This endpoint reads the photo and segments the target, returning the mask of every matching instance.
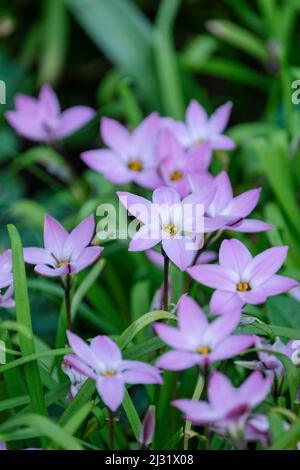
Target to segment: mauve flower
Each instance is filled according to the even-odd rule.
[[[147,449],[150,445],[152,442],[155,429],[155,408],[154,406],[150,406],[143,420],[140,432],[139,441],[140,444],[143,449]]]
[[[7,250],[2,253],[0,253],[0,289],[7,287],[13,284],[12,263],[12,254],[11,250]]]
[[[160,368],[172,370],[180,370],[189,368],[195,365],[202,366],[208,365],[214,362],[230,358],[236,355],[253,344],[255,338],[251,335],[232,335],[233,330],[238,326],[240,318],[240,313],[236,311],[231,314],[221,316],[215,320],[210,325],[202,310],[192,298],[184,294],[179,300],[178,315],[178,328],[173,327],[160,323],[155,323],[154,328],[156,332],[164,342],[175,349],[162,355],[158,360],[156,364]]]
[[[261,188],[252,189],[234,197],[231,183],[227,173],[222,171],[214,180],[214,184],[216,187],[216,192],[213,200],[209,206],[206,213],[211,217],[224,217],[224,229],[226,229],[238,232],[256,232],[274,230],[274,226],[261,221],[253,219],[245,219],[253,210],[257,204],[260,196]]]
[[[288,247],[272,247],[253,257],[247,248],[240,241],[233,239],[222,241],[219,253],[219,265],[215,265],[209,264],[192,267],[187,270],[191,277],[197,281],[211,288],[216,289],[210,301],[210,309],[212,313],[220,314],[235,310],[240,310],[246,303],[255,304],[260,304],[265,302],[268,297],[283,293],[298,285],[295,280],[288,277],[275,274],[280,268],[284,262],[287,255]]]
[[[184,413],[185,417],[193,423],[197,425],[211,425],[216,426],[224,432],[229,433],[231,437],[238,440],[243,438],[246,420],[250,412],[266,398],[270,391],[272,382],[272,377],[264,377],[260,372],[253,372],[244,382],[239,388],[234,388],[225,375],[219,372],[214,371],[209,381],[208,388],[208,402],[202,401],[196,401],[188,399],[179,399],[174,401],[173,404]]]
[[[69,392],[67,396],[67,400],[71,401],[77,394],[80,390],[88,378],[86,375],[84,375],[70,364],[66,358],[64,358],[61,367],[63,371],[69,378],[71,383],[71,387]]]
[[[161,185],[161,180],[158,174],[158,158],[156,149],[159,124],[159,117],[156,113],[152,113],[131,133],[123,126],[115,120],[108,118],[102,118],[100,131],[102,138],[108,149],[102,149],[86,151],[81,154],[81,158],[87,166],[104,175],[106,179],[116,184],[125,184],[130,182],[134,182],[143,187],[153,189]]]
[[[173,188],[183,197],[187,196],[191,191],[190,176],[200,172],[203,180],[203,172],[206,177],[206,171],[209,165],[211,158],[211,150],[209,144],[203,144],[197,147],[195,153],[192,157],[178,141],[170,131],[166,130],[161,132],[158,145],[158,151],[160,162],[159,170],[165,185]],[[207,184],[210,184],[210,177],[207,175]]]
[[[75,106],[61,112],[60,104],[56,95],[50,85],[44,84],[41,89],[37,99],[32,97],[20,94],[16,95],[15,100],[15,110],[6,112],[5,117],[10,124],[20,135],[33,141],[44,142],[58,141],[74,133],[82,127],[95,116],[95,111],[89,107],[85,106]]]
[[[24,258],[27,263],[36,265],[34,270],[40,275],[52,277],[63,276],[77,273],[93,263],[97,260],[103,251],[103,247],[93,246],[88,246],[93,237],[95,229],[94,217],[91,215],[85,219],[69,234],[60,223],[48,215],[46,215],[44,225],[44,248],[29,247],[24,249]]]
[[[0,308],[14,308],[15,306],[15,301],[13,297],[14,291],[13,285],[11,285],[3,292],[4,291],[0,290]]]
[[[262,414],[256,414],[249,417],[246,424],[245,429],[245,440],[248,442],[259,442],[262,446],[267,447],[270,443],[271,439],[271,435],[270,430],[269,421],[267,416]]]
[[[179,195],[174,189],[165,187],[157,188],[153,193],[152,202],[142,197],[130,193],[122,192],[117,193],[122,204],[128,211],[131,214],[144,224],[133,237],[129,246],[129,251],[143,251],[153,247],[161,241],[163,250],[173,263],[183,270],[190,264],[196,252],[201,246],[203,239],[203,232],[209,232],[214,231],[219,228],[224,223],[217,218],[203,217],[203,212],[212,199],[214,192],[214,187],[207,186],[198,191],[197,194],[191,194],[182,200]]]
[[[163,126],[170,128],[182,144],[193,152],[197,146],[205,142],[209,143],[212,150],[229,150],[234,149],[236,145],[232,139],[224,135],[223,133],[228,123],[233,103],[229,102],[219,107],[209,118],[205,110],[196,100],[192,100],[189,105],[186,112],[186,123],[167,121]]]
[[[277,378],[281,378],[284,372],[284,367],[282,363],[279,358],[274,355],[263,352],[257,352],[259,360],[247,361],[236,361],[235,363],[239,365],[248,369],[261,371],[271,375],[276,374]],[[262,342],[261,338],[257,337],[255,339],[255,348],[260,349],[264,349],[269,350],[271,354],[272,351],[281,353],[291,359],[293,352],[292,345],[294,340],[290,340],[286,345],[281,341],[279,337],[276,337],[274,344],[266,344]]]
[[[92,340],[89,346],[78,336],[68,331],[67,335],[69,343],[74,353],[70,355],[65,356],[65,360],[79,372],[88,377],[95,380],[98,392],[104,403],[114,412],[123,402],[125,384],[161,384],[162,380],[159,370],[155,367],[149,364],[139,361],[127,360],[123,360],[120,349],[111,339],[106,336],[97,336]]]

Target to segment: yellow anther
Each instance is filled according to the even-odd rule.
[[[137,160],[132,160],[128,163],[128,167],[131,171],[140,172],[143,170],[143,166],[141,161]]]
[[[208,354],[210,351],[208,347],[201,347],[197,348],[196,352],[199,354],[204,355]]]
[[[251,290],[250,285],[246,282],[239,282],[236,287],[238,291],[243,292],[245,292]]]
[[[171,172],[170,179],[172,181],[177,181],[182,179],[183,177],[183,172],[182,172],[178,170],[177,170],[172,173]]]

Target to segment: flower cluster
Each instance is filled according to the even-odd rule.
[[[295,280],[277,273],[285,262],[288,250],[286,246],[271,247],[254,256],[242,242],[233,238],[223,238],[224,231],[247,233],[263,232],[275,229],[271,224],[248,217],[258,204],[261,188],[252,189],[235,196],[228,174],[224,171],[215,176],[209,172],[214,151],[235,149],[235,142],[224,134],[232,107],[231,103],[224,104],[209,117],[201,105],[193,99],[187,108],[185,121],[180,122],[152,113],[132,132],[115,120],[105,117],[101,119],[100,132],[105,148],[86,151],[80,155],[86,165],[117,185],[132,183],[139,188],[138,192],[116,191],[120,202],[138,223],[139,229],[130,241],[129,252],[145,251],[150,261],[164,270],[164,282],[152,301],[153,308],[169,310],[173,293],[173,277],[169,270],[169,261],[179,268],[185,280],[182,292],[175,298],[170,323],[157,322],[152,326],[155,333],[164,344],[154,365],[142,361],[123,359],[118,343],[106,336],[99,335],[87,342],[72,332],[71,286],[75,275],[98,260],[104,249],[97,244],[93,214],[80,222],[70,233],[55,219],[46,214],[44,225],[44,247],[24,247],[24,258],[39,275],[60,278],[65,292],[65,303],[68,326],[66,334],[72,353],[65,356],[61,368],[71,381],[70,401],[77,395],[88,380],[92,380],[103,403],[112,412],[117,411],[124,398],[126,384],[163,384],[163,370],[178,371],[196,367],[205,382],[206,395],[203,400],[176,399],[171,404],[184,413],[184,417],[200,428],[204,426],[226,438],[237,448],[242,448],[247,441],[255,441],[266,447],[271,438],[266,415],[254,411],[271,392],[273,379],[280,391],[285,377],[284,363],[279,358],[290,359],[292,365],[299,365],[299,341],[284,343],[278,337],[273,345],[253,334],[243,333],[242,313],[245,306],[262,304],[270,297],[287,292],[299,285]],[[52,143],[73,133],[94,117],[94,111],[82,105],[62,112],[54,91],[45,84],[37,99],[21,95],[16,96],[16,110],[6,113],[7,120],[22,135],[32,140]],[[6,251],[0,257],[0,289],[7,289],[0,297],[0,306],[13,307],[12,252]],[[155,411],[150,407],[142,426],[139,439],[141,447],[148,448],[155,432]],[[238,387],[233,386],[226,375],[228,359],[233,367],[255,370]],[[202,310],[195,299],[200,284],[214,290],[207,309]],[[237,360],[237,356],[247,352],[248,347],[258,351],[249,361]],[[223,237],[217,253],[209,247]],[[189,289],[193,280],[196,289]],[[223,374],[218,371],[221,362]]]

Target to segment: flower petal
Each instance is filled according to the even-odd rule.
[[[154,213],[153,209],[152,204],[149,200],[143,197],[127,192],[122,192],[118,191],[117,194],[122,205],[127,209],[130,214],[142,222],[147,225],[151,224],[153,218],[152,213]],[[159,226],[159,219],[157,214],[157,223]]]
[[[207,286],[212,288],[217,289],[221,286],[226,291],[236,291],[236,285],[239,280],[237,273],[233,271],[223,267],[219,265],[198,265],[187,269],[187,271],[193,279]]]
[[[183,333],[177,328],[166,325],[162,323],[154,323],[154,329],[157,335],[167,344],[172,347],[176,349],[183,350],[190,350],[189,346]]]
[[[46,264],[53,265],[55,262],[54,258],[51,255],[46,249],[33,247],[28,247],[23,249],[23,253],[24,259],[25,262],[31,264]]]
[[[120,377],[116,376],[111,376],[109,377],[99,377],[96,383],[97,388],[98,392],[102,399],[105,405],[113,412],[117,410],[122,403],[124,396],[124,385],[123,381]]]
[[[206,317],[204,313],[194,299],[187,295],[182,295],[179,301],[178,312],[178,319],[180,328],[186,336],[197,337],[200,342],[208,326],[208,322]]]
[[[152,113],[139,124],[137,128],[133,131],[131,141],[132,139],[131,146],[131,151],[140,152],[144,152],[147,147],[153,143],[157,135],[160,122],[159,114],[155,113]]]
[[[239,354],[239,353],[253,345],[254,341],[254,337],[251,335],[233,335],[228,337],[217,346],[210,355],[211,360],[214,361],[224,360],[235,356]]]
[[[228,102],[221,106],[216,109],[209,119],[209,130],[215,134],[220,134],[223,132],[227,125],[229,120],[232,109],[232,102],[228,101]]]
[[[274,274],[277,272],[284,262],[287,255],[288,247],[286,246],[282,246],[280,247],[273,247],[264,251],[255,257],[252,261],[247,267],[244,272],[244,276],[251,284],[253,288],[261,285]]]
[[[165,187],[161,187],[154,190],[153,195],[153,203],[157,205],[174,205],[181,204],[181,200],[179,195],[174,189]]]
[[[187,419],[192,422],[199,425],[211,424],[219,420],[223,415],[223,413],[221,413],[217,410],[214,410],[208,403],[201,401],[197,401],[186,399],[179,399],[172,402],[173,406],[177,408],[182,411]]]
[[[210,310],[212,314],[225,314],[230,313],[236,311],[240,312],[245,302],[238,296],[237,292],[229,292],[218,290],[216,290],[213,294],[210,301]]]
[[[208,118],[207,114],[204,108],[195,100],[191,100],[186,112],[186,120],[187,124],[190,129],[195,128],[200,128],[200,129],[204,126],[206,126]]]
[[[71,258],[74,262],[82,252],[86,246],[90,243],[94,234],[95,228],[94,216],[92,214],[85,219],[76,227],[72,231],[68,236],[64,244],[63,251],[63,256],[66,260]]]
[[[98,362],[92,350],[85,341],[81,339],[78,335],[76,335],[70,331],[67,331],[67,335],[68,341],[75,355],[87,365],[93,368],[95,367],[100,360]]]
[[[35,272],[43,276],[50,277],[55,277],[64,276],[68,274],[69,274],[70,270],[69,269],[69,265],[65,265],[58,268],[52,268],[46,265],[41,264],[37,264],[34,269]]]
[[[91,246],[83,249],[78,258],[72,263],[71,263],[73,268],[72,271],[73,274],[77,273],[94,263],[101,255],[104,249],[103,247],[95,246]]]
[[[57,96],[52,87],[48,84],[44,84],[41,88],[38,99],[41,106],[43,110],[43,114],[47,117],[49,118],[56,117],[59,115],[60,111],[60,105]]]
[[[194,365],[198,364],[198,355],[195,353],[180,351],[170,351],[164,354],[157,360],[156,365],[161,368],[169,370],[182,370],[193,367]]]
[[[210,143],[213,150],[232,150],[236,148],[236,144],[235,143],[232,139],[227,136],[223,135],[219,135],[215,136],[210,137]]]
[[[142,251],[150,249],[161,241],[161,230],[156,228],[158,226],[151,226],[143,225],[135,234],[131,240],[129,246],[129,251]]]
[[[295,280],[291,278],[279,275],[274,275],[264,283],[264,290],[267,297],[281,294],[288,291],[293,288],[297,287],[299,283]]]
[[[64,138],[74,133],[87,124],[95,115],[95,111],[91,108],[87,106],[75,106],[68,109],[61,114],[60,119],[59,126],[57,130],[55,131],[55,135],[59,138]]]
[[[223,212],[224,216],[225,214],[232,215],[236,215],[240,216],[244,218],[248,216],[253,210],[256,206],[258,202],[261,192],[261,188],[256,188],[258,189],[253,189],[243,193],[238,196],[233,198],[226,207]]]
[[[106,117],[103,117],[101,120],[100,131],[102,139],[107,146],[113,149],[118,152],[122,153],[127,151],[130,144],[130,135],[127,129],[117,121]]]
[[[236,310],[232,312],[221,316],[214,320],[209,326],[205,333],[205,339],[210,345],[213,348],[224,340],[228,336],[229,336],[238,325],[240,321],[241,317],[240,311]]]
[[[235,404],[236,399],[236,395],[235,390],[230,382],[225,375],[219,372],[214,371],[209,381],[208,388],[208,397],[211,404],[213,408],[222,410],[227,408]]]
[[[232,270],[238,273],[239,276],[241,276],[247,266],[252,260],[253,258],[251,254],[244,244],[234,238],[229,240],[224,240],[221,245],[219,253],[219,259],[220,265],[224,267]]]
[[[98,172],[102,174],[110,181],[116,184],[126,184],[132,180],[132,172],[129,171],[122,159],[111,151],[103,149],[97,150],[92,150],[81,153],[80,157],[84,162],[87,166]]]
[[[265,378],[259,371],[255,371],[246,379],[237,391],[239,402],[244,400],[248,403],[250,403],[252,407],[256,406],[264,400],[270,391],[273,379],[271,375]]]
[[[193,251],[194,242],[189,240],[186,238],[181,238],[171,237],[162,240],[162,245],[165,252],[168,257],[181,271],[185,271],[188,266],[190,265],[194,255],[192,254],[197,252]]]
[[[268,224],[259,220],[253,219],[243,219],[237,223],[227,227],[227,229],[232,231],[244,233],[253,233],[265,231],[275,230],[275,229],[274,225]]]
[[[109,337],[102,335],[97,335],[91,342],[91,349],[93,353],[97,359],[104,363],[107,369],[115,370],[119,365],[122,359],[121,352],[119,348]]]
[[[56,220],[50,216],[46,214],[44,224],[44,245],[47,251],[54,255],[57,260],[62,261],[61,257],[63,252],[63,247],[66,240],[68,236],[68,233],[62,225]]]
[[[150,373],[145,371],[131,370],[127,370],[122,373],[125,382],[129,384],[162,384],[163,382],[162,378],[161,377],[158,372],[156,373]]]

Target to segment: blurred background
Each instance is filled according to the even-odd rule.
[[[254,215],[277,226],[276,232],[240,237],[254,253],[271,245],[288,244],[290,248],[285,273],[300,280],[300,222],[299,199],[300,173],[300,105],[292,103],[293,81],[300,78],[300,0],[177,0],[2,0],[0,7],[0,79],[6,82],[6,105],[0,105],[0,245],[4,249],[9,247],[5,224],[12,222],[16,224],[21,234],[24,246],[42,246],[42,231],[44,214],[49,213],[70,228],[104,202],[116,202],[115,193],[118,188],[84,166],[79,157],[80,151],[100,147],[99,120],[102,115],[113,117],[133,127],[152,110],[182,120],[189,99],[196,98],[211,112],[219,105],[231,99],[234,105],[228,134],[237,141],[237,150],[229,155],[220,152],[215,155],[212,168],[214,175],[224,169],[229,172],[236,194],[253,187],[262,186],[263,190],[259,206]],[[117,335],[135,318],[149,310],[153,293],[161,282],[161,273],[147,261],[144,255],[128,253],[126,243],[108,242],[105,250],[106,264],[99,281],[94,282],[80,308],[78,323],[87,334],[100,330]],[[14,95],[20,92],[35,96],[44,82],[53,84],[63,108],[79,104],[91,105],[97,112],[97,117],[83,129],[64,141],[59,148],[39,146],[18,137],[5,121],[4,111],[13,108]],[[29,283],[35,332],[45,341],[53,345],[62,291],[58,283],[30,275]],[[300,328],[299,303],[291,297],[279,296],[266,302],[266,311],[271,323]],[[174,272],[174,302],[182,287],[182,273]],[[205,289],[197,294],[202,305],[206,304],[209,297]]]

